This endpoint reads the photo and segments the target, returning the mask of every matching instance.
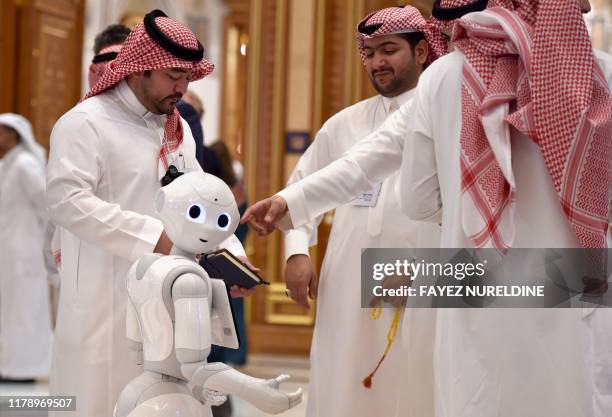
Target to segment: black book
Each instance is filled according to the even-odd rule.
[[[200,259],[200,264],[206,271],[211,278],[215,278],[222,279],[228,287],[235,285],[249,289],[257,285],[269,285],[269,283],[252,271],[237,258],[226,249],[221,249],[216,251],[206,254]]]

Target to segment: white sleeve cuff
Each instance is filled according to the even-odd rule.
[[[310,237],[306,231],[297,229],[293,229],[285,232],[284,246],[285,250],[285,261],[287,261],[291,256],[299,254],[309,255]]]
[[[299,227],[307,223],[311,220],[307,214],[303,193],[300,187],[296,184],[295,184],[282,190],[275,195],[282,197],[286,201],[288,209],[288,213],[277,226],[281,230],[287,230],[293,228]]]

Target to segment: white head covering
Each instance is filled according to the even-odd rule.
[[[14,129],[18,134],[25,149],[31,153],[44,165],[46,160],[44,147],[37,142],[34,136],[31,123],[27,119],[20,115],[13,113],[4,113],[0,115],[0,124]]]

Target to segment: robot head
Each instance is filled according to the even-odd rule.
[[[212,175],[199,171],[195,171],[184,174],[159,190],[156,196],[156,210],[165,227],[166,232],[173,243],[179,248],[189,253],[198,254],[212,250],[233,233],[238,225],[240,217],[232,191],[222,180]]]

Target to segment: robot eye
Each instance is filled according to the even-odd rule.
[[[204,223],[206,216],[206,212],[204,208],[201,204],[197,203],[192,205],[187,209],[186,216],[187,220],[196,223]]]
[[[231,218],[229,214],[227,213],[222,213],[218,216],[217,221],[217,227],[218,229],[223,231],[227,231],[231,222]]]

